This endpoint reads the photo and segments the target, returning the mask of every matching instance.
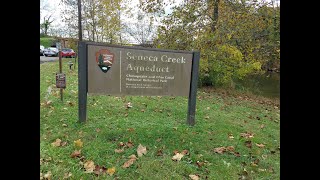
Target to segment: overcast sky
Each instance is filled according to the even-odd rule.
[[[44,22],[43,21],[43,17],[48,17],[46,16],[52,15],[50,20],[54,20],[52,24],[52,26],[56,28],[60,28],[64,27],[64,23],[62,21],[61,17],[61,13],[62,5],[61,0],[40,0],[40,7],[44,8],[45,9],[41,11],[41,16],[40,23]],[[133,7],[139,4],[139,0],[132,0],[132,2],[130,5]],[[169,6],[165,8],[166,14],[170,13],[170,8],[174,6],[172,4],[169,8]],[[135,20],[128,18],[123,18],[122,21],[132,22]],[[175,0],[176,2],[176,4],[178,4],[184,0]],[[274,1],[278,4],[280,4],[280,0],[273,0]],[[273,1],[271,0],[259,0],[261,1],[268,2]]]
[[[61,0],[40,0],[40,5],[41,7],[45,6],[46,8],[46,10],[43,10],[41,16],[40,22],[44,21],[43,20],[43,17],[47,16],[51,14],[52,14],[52,19],[53,17],[55,21],[53,23],[54,26],[58,26],[63,25],[63,22],[61,21],[61,17],[60,17],[62,5],[60,3]],[[132,6],[137,5],[139,1],[140,0],[132,0]],[[167,14],[168,12],[170,8],[171,7],[166,7]],[[276,3],[280,4],[280,0],[273,0],[277,2]],[[176,0],[178,3],[182,1],[183,0]],[[264,1],[273,1],[271,0],[261,0]]]
[[[43,10],[42,9],[41,14],[42,12],[40,22],[44,21],[43,20],[43,17],[48,16],[51,14],[52,14],[52,18],[56,20],[52,23],[55,25],[61,24],[62,22],[60,16],[60,12],[61,6],[60,8],[59,2],[62,0],[40,0],[40,7],[45,7],[45,10]]]
[[[42,10],[41,13],[42,13],[41,16],[40,23],[43,22],[43,17],[45,17],[51,15],[51,19],[54,19],[54,22],[51,24],[54,26],[62,26],[65,24],[62,22],[61,15],[62,4],[60,4],[60,1],[62,0],[40,0],[40,7],[45,7],[45,10]],[[135,6],[138,5],[139,1],[140,0],[132,0],[131,6]],[[169,9],[174,5],[170,6],[169,8],[169,6],[165,8],[165,9],[168,14]],[[176,3],[180,3],[183,0],[175,0],[178,2]],[[131,23],[131,20],[127,20],[130,21]]]

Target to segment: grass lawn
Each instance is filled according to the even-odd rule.
[[[69,70],[68,61],[63,59],[63,71],[66,75],[67,87],[64,91],[64,102],[60,101],[59,89],[55,88],[55,73],[59,71],[59,66],[58,62],[40,64],[41,77],[40,88],[40,178],[62,179],[68,177],[72,179],[149,179],[153,180],[174,179],[191,179],[190,175],[194,175],[204,179],[280,179],[280,111],[279,100],[265,98],[228,91],[205,88],[198,89],[197,101],[196,122],[195,126],[191,127],[186,124],[187,106],[188,102],[186,97],[150,97],[128,96],[119,97],[111,96],[88,96],[88,120],[85,124],[78,123],[78,111],[77,70]],[[146,147],[146,154],[138,157],[137,150],[139,144]],[[172,160],[173,156],[184,155],[180,160]],[[128,161],[132,163],[128,168],[121,167]],[[80,153],[71,158],[71,154],[79,149]],[[138,159],[129,158],[133,153]],[[83,144],[73,142],[80,139]],[[132,108],[126,107],[130,101]],[[55,142],[58,138],[62,142]],[[92,167],[97,169],[92,172]]]

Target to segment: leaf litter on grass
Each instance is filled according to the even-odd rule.
[[[147,148],[144,146],[140,144],[139,145],[137,149],[137,153],[138,157],[140,157],[145,154],[147,153]]]
[[[127,168],[131,166],[138,158],[133,154],[129,156],[129,160],[124,163],[122,167],[125,168]]]

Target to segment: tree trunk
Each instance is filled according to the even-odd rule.
[[[92,33],[93,43],[95,40],[95,34],[94,27],[91,28],[93,28]]]
[[[211,31],[214,32],[215,32],[217,27],[216,28],[217,24],[219,15],[219,6],[220,0],[214,0],[213,5],[214,6],[213,9],[214,7],[213,14],[213,21],[211,27]]]
[[[44,27],[44,34],[47,35],[48,28],[46,24]]]

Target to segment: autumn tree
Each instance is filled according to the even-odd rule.
[[[54,21],[55,20],[51,19],[52,15],[47,16],[49,17],[44,17],[43,21],[40,25],[41,29],[42,29],[42,33],[45,35],[48,35],[48,29],[49,29],[51,25]]]
[[[117,43],[121,43],[121,36],[120,32],[121,26],[121,20],[120,15],[122,11],[125,11],[127,6],[122,4],[131,0],[82,0],[82,14],[83,38],[90,41],[100,42]],[[77,37],[78,29],[78,23],[77,0],[61,0],[65,7],[62,16],[65,23],[69,30],[70,37]]]
[[[201,54],[200,67],[200,83],[210,85],[232,85],[233,80],[245,77],[253,73],[261,72],[263,66],[272,61],[279,61],[279,28],[278,9],[265,2],[241,0],[243,1],[229,0],[194,0],[192,1],[185,1],[179,5],[173,8],[172,13],[164,18],[162,22],[163,25],[158,28],[157,37],[154,42],[159,48],[163,48],[187,50],[200,50]],[[143,4],[145,12],[150,12],[161,11],[161,7],[157,8],[147,5],[148,1]],[[151,4],[155,1],[150,1]]]

